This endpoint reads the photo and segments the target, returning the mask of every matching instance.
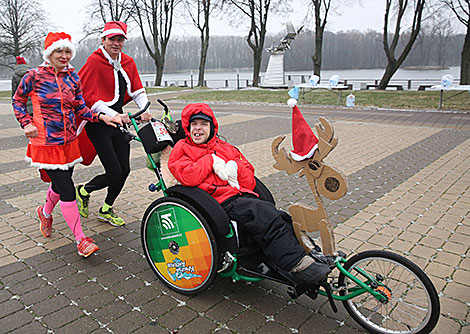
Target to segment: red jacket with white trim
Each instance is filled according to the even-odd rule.
[[[253,190],[256,184],[254,176],[254,168],[251,164],[236,147],[222,140],[215,135],[205,144],[196,145],[191,139],[189,129],[189,120],[192,115],[202,112],[212,118],[214,125],[214,133],[217,134],[218,130],[218,123],[212,110],[207,104],[201,103],[194,103],[186,106],[183,110],[181,116],[181,122],[187,137],[183,140],[178,141],[171,152],[168,164],[170,171],[174,176],[182,185],[192,187],[198,187],[207,192],[220,203],[236,195],[244,193],[249,193],[258,196]],[[214,153],[226,162],[232,160],[236,162],[238,167],[238,181],[241,189],[233,187],[219,177],[213,170],[213,162],[212,153]]]

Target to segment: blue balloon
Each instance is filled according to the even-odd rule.
[[[298,100],[299,94],[299,87],[295,86],[288,92],[288,93],[290,97],[295,99]]]

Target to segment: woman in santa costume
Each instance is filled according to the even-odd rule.
[[[33,166],[44,170],[52,183],[47,191],[45,205],[39,206],[36,210],[40,220],[40,230],[44,237],[50,237],[52,232],[52,212],[59,199],[62,214],[66,222],[73,233],[77,242],[79,255],[87,257],[99,249],[92,239],[85,236],[82,230],[79,212],[75,198],[75,190],[72,178],[73,169],[74,165],[82,161],[77,138],[77,116],[95,123],[101,120],[108,125],[115,127],[115,123],[122,124],[121,119],[91,110],[87,108],[83,99],[80,80],[73,67],[69,63],[75,54],[75,49],[71,41],[71,36],[63,32],[51,33],[46,36],[43,57],[45,62],[36,68],[28,71],[23,77],[13,98],[13,106],[16,117],[29,140],[25,160]],[[28,115],[27,106],[28,97],[30,97],[33,105],[33,116]]]
[[[148,101],[147,95],[142,85],[134,60],[122,52],[124,42],[127,37],[127,25],[119,21],[106,22],[102,36],[102,45],[90,55],[85,64],[79,71],[79,75],[83,84],[83,95],[87,106],[94,110],[113,116],[119,115],[124,123],[130,123],[129,117],[123,113],[123,106],[133,99],[140,109],[144,108]],[[87,136],[92,143],[106,172],[97,176],[87,183],[77,187],[77,198],[80,214],[84,217],[88,217],[89,213],[88,205],[91,191],[107,188],[107,195],[98,215],[99,220],[106,221],[115,226],[124,226],[124,220],[115,214],[112,207],[117,197],[123,188],[130,171],[130,144],[126,141],[123,133],[117,129],[106,127],[101,124],[89,123],[85,126]],[[141,114],[141,120],[148,121],[153,116],[148,112]],[[82,135],[80,139],[81,145],[88,140]],[[89,164],[94,157],[92,153]]]

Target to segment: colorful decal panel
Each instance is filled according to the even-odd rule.
[[[203,226],[195,216],[183,207],[175,203],[160,205],[152,214],[148,222],[146,234],[147,245],[150,256],[160,274],[170,283],[182,289],[186,289],[190,290],[196,288],[207,280],[211,273],[212,261],[212,249],[209,238]]]

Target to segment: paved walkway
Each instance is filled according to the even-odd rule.
[[[196,296],[183,296],[168,290],[154,276],[142,255],[140,236],[140,220],[146,208],[158,195],[148,192],[147,185],[155,177],[146,169],[142,147],[132,144],[132,173],[115,207],[127,222],[125,227],[117,228],[98,222],[96,213],[105,196],[103,191],[92,194],[90,217],[82,221],[86,235],[93,236],[102,250],[85,260],[77,255],[73,238],[58,210],[54,211],[54,234],[49,240],[41,236],[33,209],[43,202],[47,185],[38,180],[36,169],[28,168],[24,160],[26,141],[6,101],[0,103],[0,333],[288,333],[363,333],[338,302],[338,314],[332,312],[325,298],[321,297],[314,301],[305,296],[290,300],[284,286],[271,282],[233,284],[229,279],[218,279],[210,290]],[[311,108],[305,106],[302,110],[310,125],[314,125],[319,115],[326,115],[334,125],[340,143],[326,160],[347,175],[350,190],[344,198],[335,202],[325,201],[335,228],[337,247],[349,254],[368,249],[388,249],[411,258],[429,274],[439,292],[442,313],[435,333],[457,334],[470,333],[470,171],[470,124],[468,114],[431,113]],[[220,132],[252,161],[259,176],[273,192],[279,207],[285,208],[297,201],[313,205],[313,198],[304,178],[289,176],[272,168],[271,142],[278,135],[287,134],[286,148],[290,147],[290,112],[286,107],[220,104],[213,106],[221,125]],[[88,167],[78,166],[74,174],[75,183],[82,183],[102,170],[99,162]],[[170,107],[181,110],[181,103]]]

